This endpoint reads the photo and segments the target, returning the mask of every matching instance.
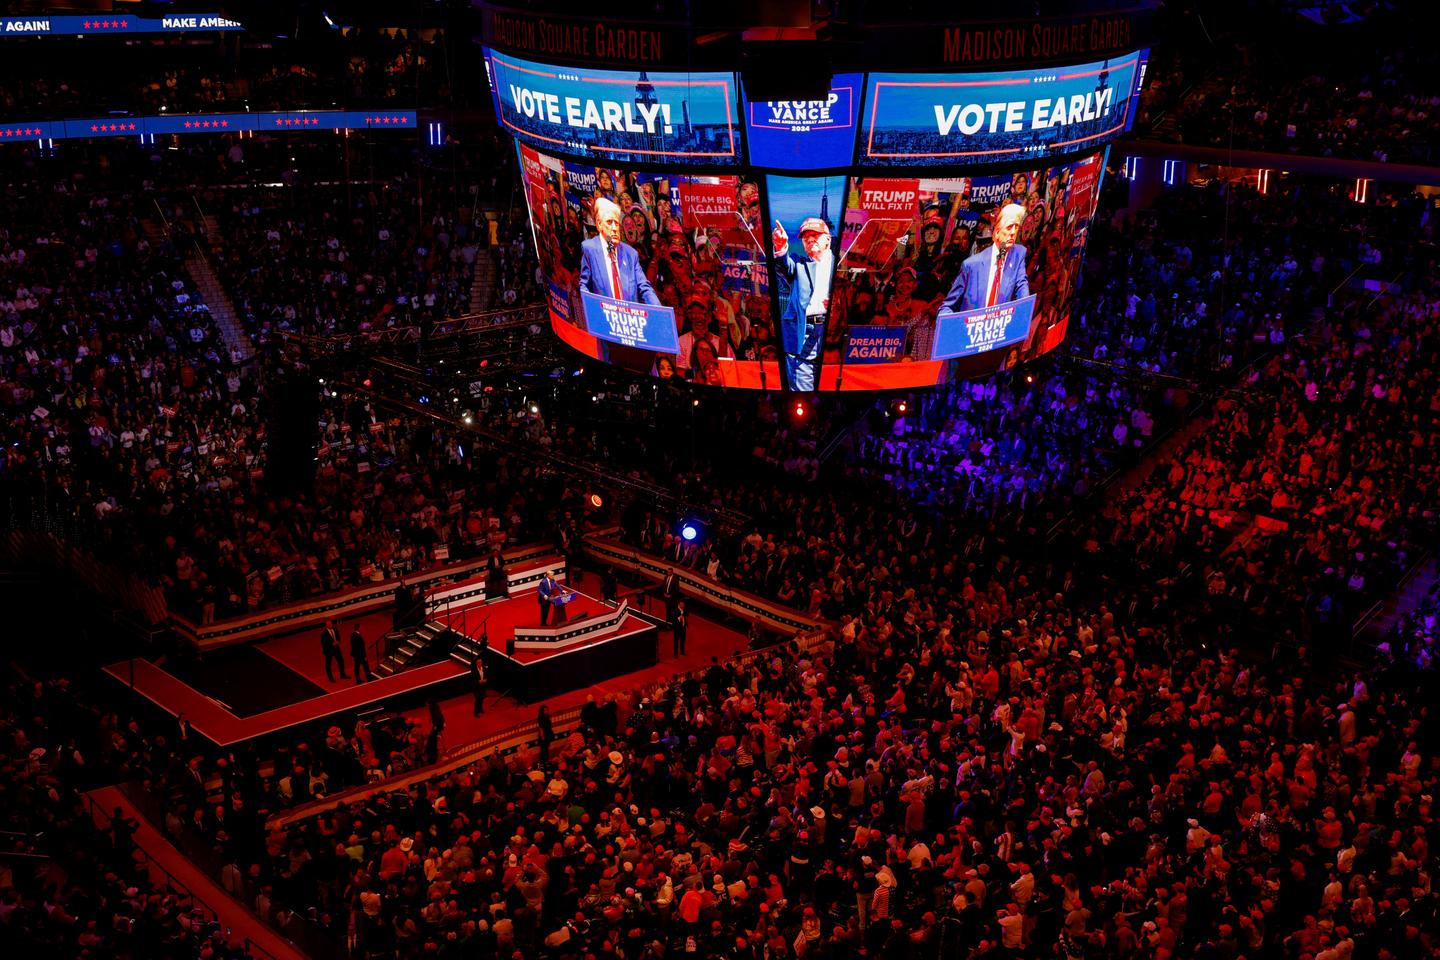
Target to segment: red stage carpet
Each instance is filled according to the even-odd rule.
[[[347,678],[327,679],[317,629],[308,628],[262,642],[258,649],[327,692],[323,695],[243,717],[147,660],[125,661],[105,667],[107,673],[129,686],[133,677],[134,690],[174,716],[183,713],[195,732],[224,747],[364,707],[428,686],[462,677],[467,672],[461,664],[448,659],[357,685],[353,677],[353,663],[346,657]],[[660,662],[656,667],[618,677],[553,700],[565,705],[582,702],[587,692],[599,696],[708,664],[712,656],[725,660],[744,647],[744,636],[692,614],[687,657],[668,658],[671,644],[667,631],[659,637]],[[484,626],[494,646],[504,643],[518,626],[539,625],[539,608],[533,592],[502,600],[449,611],[451,622],[474,637]],[[471,717],[471,696],[462,694],[441,704],[447,718],[446,743],[464,743],[493,731]],[[389,611],[370,614],[339,624],[342,650],[348,653],[350,632],[357,624],[372,650],[370,667],[376,666],[375,642],[392,628]],[[596,613],[606,609],[600,601],[584,594],[569,606],[570,620],[582,613]],[[623,632],[648,629],[649,623],[630,617]],[[528,660],[547,656],[546,652],[521,651]],[[491,699],[497,709],[505,691],[495,690]],[[416,717],[425,715],[424,706],[410,712]],[[510,723],[519,722],[519,704]],[[599,586],[581,582],[574,587]]]

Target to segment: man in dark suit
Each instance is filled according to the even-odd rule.
[[[688,625],[688,615],[685,608],[685,601],[681,599],[677,601],[675,613],[671,619],[672,633],[672,656],[685,656]]]
[[[505,566],[503,555],[500,550],[497,548],[492,550],[487,562],[486,591],[487,598],[504,597],[508,596],[508,576]]]
[[[325,663],[325,670],[330,683],[336,682],[331,665],[333,661],[338,668],[340,677],[344,679],[348,679],[344,666],[338,631],[333,620],[327,619],[321,633],[320,640]]]
[[[547,625],[553,604],[553,599],[559,588],[558,584],[552,576],[550,571],[546,571],[539,582],[537,593],[540,611],[540,625]]]
[[[485,712],[484,704],[488,688],[488,669],[485,664],[482,650],[471,663],[470,668],[474,699],[473,704],[473,716],[477,717]]]
[[[661,594],[662,600],[664,601],[667,620],[673,620],[677,602],[681,596],[680,591],[679,579],[673,568],[669,568],[662,583]]]
[[[772,235],[775,271],[788,282],[789,294],[781,311],[780,330],[788,381],[792,390],[806,392],[816,390],[820,354],[828,312],[834,264],[830,227],[822,218],[809,217],[800,226],[801,251],[791,250],[787,232],[777,219]]]
[[[356,685],[374,679],[368,664],[368,658],[365,639],[357,623],[352,631],[350,638],[350,649],[355,677]]]
[[[548,765],[550,744],[554,741],[555,737],[552,720],[546,705],[541,704],[538,711],[537,720],[539,751],[539,763],[542,769]]]
[[[594,205],[598,236],[582,242],[579,282],[582,291],[619,300],[661,306],[660,302],[641,266],[638,253],[621,239],[622,210],[612,201],[601,197]]]
[[[1026,270],[1026,247],[1015,242],[1027,211],[1020,204],[1006,204],[999,212],[993,234],[995,243],[965,260],[941,307],[942,311],[959,312],[991,306],[1025,298],[1030,295]]]

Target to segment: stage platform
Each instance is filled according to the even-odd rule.
[[[250,646],[233,647],[202,654],[198,660],[162,666],[145,659],[110,664],[104,671],[171,716],[184,715],[195,733],[219,746],[229,746],[327,722],[351,721],[355,715],[379,708],[405,710],[470,691],[469,660],[461,653],[357,685],[353,677],[327,677],[318,628],[309,627]],[[452,604],[444,613],[431,616],[475,642],[483,633],[490,641],[491,689],[530,702],[656,665],[659,630],[648,618],[627,611],[615,631],[556,650],[521,650],[507,657],[505,646],[516,630],[539,626],[539,606],[533,591],[503,599]],[[339,623],[342,650],[348,653],[350,632],[357,626],[371,645],[390,628],[388,613],[373,612]],[[603,618],[615,608],[582,593],[568,608],[568,621],[579,624]],[[346,655],[345,668],[348,675],[354,666]],[[372,670],[379,657],[371,653]]]

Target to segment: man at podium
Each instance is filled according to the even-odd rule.
[[[540,610],[540,625],[547,626],[552,608],[555,614],[555,624],[560,624],[566,621],[566,605],[575,600],[578,594],[560,585],[551,572],[547,571],[538,584],[537,591]]]
[[[552,598],[555,616],[555,625],[561,625],[568,621],[566,607],[577,598],[577,593],[566,589],[562,586],[557,585],[555,594]]]

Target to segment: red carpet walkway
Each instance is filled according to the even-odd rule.
[[[360,685],[346,684],[333,693],[247,717],[237,717],[218,703],[147,660],[133,660],[134,690],[174,716],[183,713],[195,731],[220,746],[238,743],[286,729],[292,726],[384,700],[394,695],[464,675],[466,669],[452,659],[427,665]],[[106,667],[104,671],[128,686],[132,662],[123,661]]]
[[[306,960],[306,956],[262,923],[243,906],[197,868],[164,838],[114,786],[93,790],[89,795],[103,813],[96,816],[97,823],[108,828],[110,812],[119,807],[125,816],[139,823],[133,838],[137,846],[175,878],[175,883],[186,890],[216,916],[222,926],[232,931],[232,944],[240,943],[248,938],[261,949],[255,954],[262,958],[267,954],[275,960]],[[152,882],[162,889],[169,881],[160,871],[152,869]]]

